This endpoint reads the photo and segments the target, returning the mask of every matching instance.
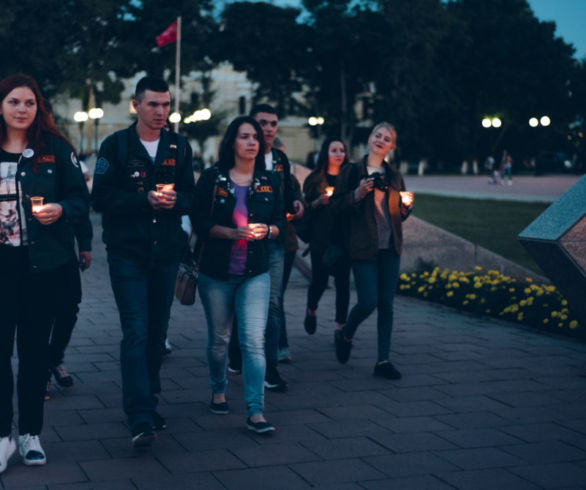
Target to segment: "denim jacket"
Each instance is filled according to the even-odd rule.
[[[203,245],[203,250],[199,270],[205,274],[218,279],[227,279],[233,241],[209,236],[210,229],[216,225],[237,228],[232,218],[236,202],[228,171],[220,171],[217,165],[203,172],[196,186],[195,203],[191,217],[193,224],[198,236],[198,244],[196,248],[196,257]],[[249,222],[257,222],[277,226],[280,234],[284,233],[283,201],[278,176],[268,171],[255,171],[247,203]],[[269,267],[267,238],[263,240],[248,242],[246,266],[246,276],[253,276],[267,271]],[[213,199],[213,212],[211,209]]]

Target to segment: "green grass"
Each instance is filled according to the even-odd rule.
[[[514,262],[538,273],[544,274],[528,254],[518,240],[517,235],[545,210],[550,204],[511,201],[487,200],[445,197],[422,194],[418,193],[415,198],[415,204],[413,214],[419,218],[503,256]]]

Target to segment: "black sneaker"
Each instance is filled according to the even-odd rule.
[[[344,364],[348,361],[352,347],[352,342],[345,339],[342,330],[337,329],[335,332],[335,341],[336,355],[337,359],[340,363]]]
[[[74,382],[72,377],[68,372],[63,363],[60,364],[50,369],[58,385],[65,388],[69,388],[73,386]]]
[[[390,361],[386,360],[386,361],[379,362],[375,364],[374,371],[374,376],[381,377],[394,380],[401,379],[402,375],[394,366]]]
[[[288,388],[287,382],[281,378],[278,371],[275,367],[271,367],[267,366],[264,384],[265,388],[271,391],[280,392],[286,392]]]
[[[164,430],[167,428],[167,424],[165,419],[158,413],[157,412],[153,412],[153,422],[152,429],[156,431],[159,431]]]
[[[210,411],[215,414],[225,415],[229,413],[229,407],[227,401],[221,402],[218,403],[214,402],[213,395],[212,398],[210,402]]]
[[[132,443],[133,447],[147,447],[151,445],[154,440],[156,436],[150,424],[146,422],[140,422],[132,431]]]
[[[252,422],[251,418],[249,417],[246,422],[248,429],[257,433],[262,434],[275,431],[277,429],[267,421]]]
[[[316,332],[317,324],[317,316],[313,316],[306,313],[304,324],[305,331],[310,335],[312,335]]]

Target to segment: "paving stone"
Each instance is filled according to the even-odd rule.
[[[520,439],[511,436],[498,429],[486,428],[488,429],[469,429],[445,431],[437,432],[437,435],[461,447],[468,448],[473,448],[493,446],[500,446],[521,443]]]
[[[49,485],[48,490],[136,490],[136,485],[129,479],[124,480],[113,480],[106,482],[93,482],[81,483],[63,484]]]
[[[456,488],[465,490],[469,489],[480,490],[508,489],[523,490],[536,490],[540,487],[504,469],[488,469],[484,470],[479,470],[463,471],[448,473],[440,473],[435,475],[441,480]]]
[[[370,437],[390,450],[399,453],[425,451],[441,450],[446,449],[456,449],[455,445],[440,437],[430,432],[419,432],[415,433],[388,434],[377,434]]]
[[[385,474],[379,471],[357,458],[352,459],[337,460],[318,462],[293,464],[289,467],[312,485],[316,485],[331,484],[341,482],[360,482],[384,478]]]
[[[471,412],[454,414],[442,415],[435,417],[438,421],[458,429],[470,429],[490,427],[498,427],[509,424],[509,421],[490,412],[482,411],[477,412]]]
[[[156,457],[166,469],[173,474],[188,473],[203,471],[210,471],[242,468],[246,466],[230,452],[225,449],[216,449],[216,450],[189,452],[175,452],[171,453],[165,452],[159,452]]]
[[[274,466],[272,467],[258,468],[230,471],[214,472],[215,477],[229,490],[255,490],[262,489],[297,490],[311,487],[306,481],[293,471],[285,466]]]
[[[500,430],[512,435],[517,438],[527,442],[534,442],[552,440],[572,440],[580,437],[580,433],[565,428],[560,425],[551,423],[543,423],[539,424],[533,424],[509,426],[502,427]]]
[[[416,416],[412,417],[377,418],[372,420],[395,433],[418,432],[432,432],[450,429],[450,426],[440,421],[435,417],[424,416],[420,417]]]
[[[132,481],[138,490],[158,490],[165,489],[188,490],[223,490],[225,487],[210,473],[192,473],[188,474],[170,475],[153,478],[133,478]]]
[[[506,467],[524,464],[523,460],[500,449],[492,447],[478,448],[438,451],[434,453],[438,457],[450,462],[459,467],[465,470],[474,470],[490,468]]]
[[[371,456],[385,454],[389,452],[388,450],[367,438],[350,438],[346,439],[341,439],[318,441],[313,441],[303,444],[307,449],[322,458],[327,460],[332,459],[342,459],[356,457],[365,457],[369,459]]]
[[[382,456],[376,456],[368,458],[368,463],[392,478],[398,478],[412,476],[424,475],[446,471],[451,471],[459,469],[455,465],[428,452],[423,451],[403,454],[390,454]]]
[[[418,476],[406,478],[388,479],[384,480],[365,482],[361,484],[367,490],[440,490],[452,490],[454,487],[443,482],[433,476],[428,475],[424,476]]]
[[[511,471],[528,480],[536,484],[545,488],[562,488],[573,486],[585,488],[586,482],[586,468],[570,463],[553,464],[526,466],[511,468]]]
[[[231,449],[231,452],[244,462],[249,467],[287,464],[310,461],[320,460],[320,457],[311,451],[299,444],[271,444],[254,447]]]
[[[327,438],[344,438],[378,434],[388,432],[387,430],[372,422],[360,420],[335,420],[330,422],[316,423],[307,425]]]
[[[54,428],[63,440],[70,441],[97,439],[121,437],[128,436],[129,432],[127,428],[123,423],[119,422],[120,423],[98,423],[89,425],[67,426],[58,426]]]
[[[141,452],[137,451],[137,458],[108,459],[80,462],[79,464],[89,480],[95,482],[134,478],[138,477],[143,478],[156,478],[164,475],[168,475],[168,471],[153,457],[146,450]]]
[[[88,482],[87,477],[77,464],[65,463],[52,463],[49,454],[47,454],[47,464],[43,466],[33,468],[24,466],[19,457],[13,457],[4,473],[2,473],[2,482],[5,488],[9,489],[16,488],[24,488],[28,490],[36,488],[44,488],[44,485],[67,483],[73,483]]]
[[[532,464],[540,464],[564,462],[573,462],[586,459],[586,452],[568,444],[557,441],[547,441],[545,442],[530,443],[519,445],[505,446],[501,449],[509,453],[519,457]]]

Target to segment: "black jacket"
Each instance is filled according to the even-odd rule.
[[[89,198],[87,187],[75,154],[64,139],[50,136],[46,146],[31,158],[21,157],[16,178],[22,189],[21,201],[26,215],[20,219],[26,219],[30,269],[34,272],[54,269],[64,265],[74,259],[74,226],[88,218]],[[31,196],[44,196],[44,203],[57,203],[62,206],[63,212],[59,220],[50,225],[43,225],[33,216],[30,201]]]
[[[199,270],[209,276],[222,280],[228,278],[228,270],[233,240],[209,237],[209,232],[213,226],[218,225],[234,228],[233,213],[236,202],[230,180],[228,171],[220,171],[217,165],[204,171],[197,183],[194,209],[192,215],[192,220],[198,236],[197,256],[202,243],[204,247]],[[278,176],[268,171],[255,171],[247,205],[249,221],[278,226],[281,236],[284,232],[283,203]],[[267,271],[269,267],[267,239],[248,242],[246,268],[246,276],[253,276]],[[211,213],[212,197],[214,201],[213,213]],[[217,184],[215,195],[212,193]]]
[[[181,227],[181,216],[189,212],[193,204],[194,183],[191,148],[182,136],[161,129],[159,144],[154,164],[138,137],[135,123],[125,130],[125,135],[119,132],[109,136],[102,144],[96,165],[92,194],[93,207],[103,215],[103,239],[109,252],[143,261],[174,262],[181,258],[187,238]],[[174,183],[177,194],[176,204],[172,210],[153,210],[147,199],[148,192],[155,189],[157,183]],[[126,141],[128,148],[121,148]],[[184,149],[183,154],[179,155],[180,148]]]
[[[368,177],[368,173],[366,168],[367,156],[360,162],[345,165],[341,170],[336,182],[336,186],[330,202],[336,215],[342,217],[345,221],[345,243],[347,252],[352,260],[374,260],[378,253],[378,236],[374,200],[374,191],[367,194],[362,200],[356,201],[353,193],[358,186],[361,179]],[[392,238],[392,245],[399,256],[402,251],[402,222],[410,215],[410,210],[401,204],[400,191],[405,191],[405,184],[400,173],[387,163],[383,162],[385,169],[385,181],[389,186],[386,195],[389,212],[391,218]]]

